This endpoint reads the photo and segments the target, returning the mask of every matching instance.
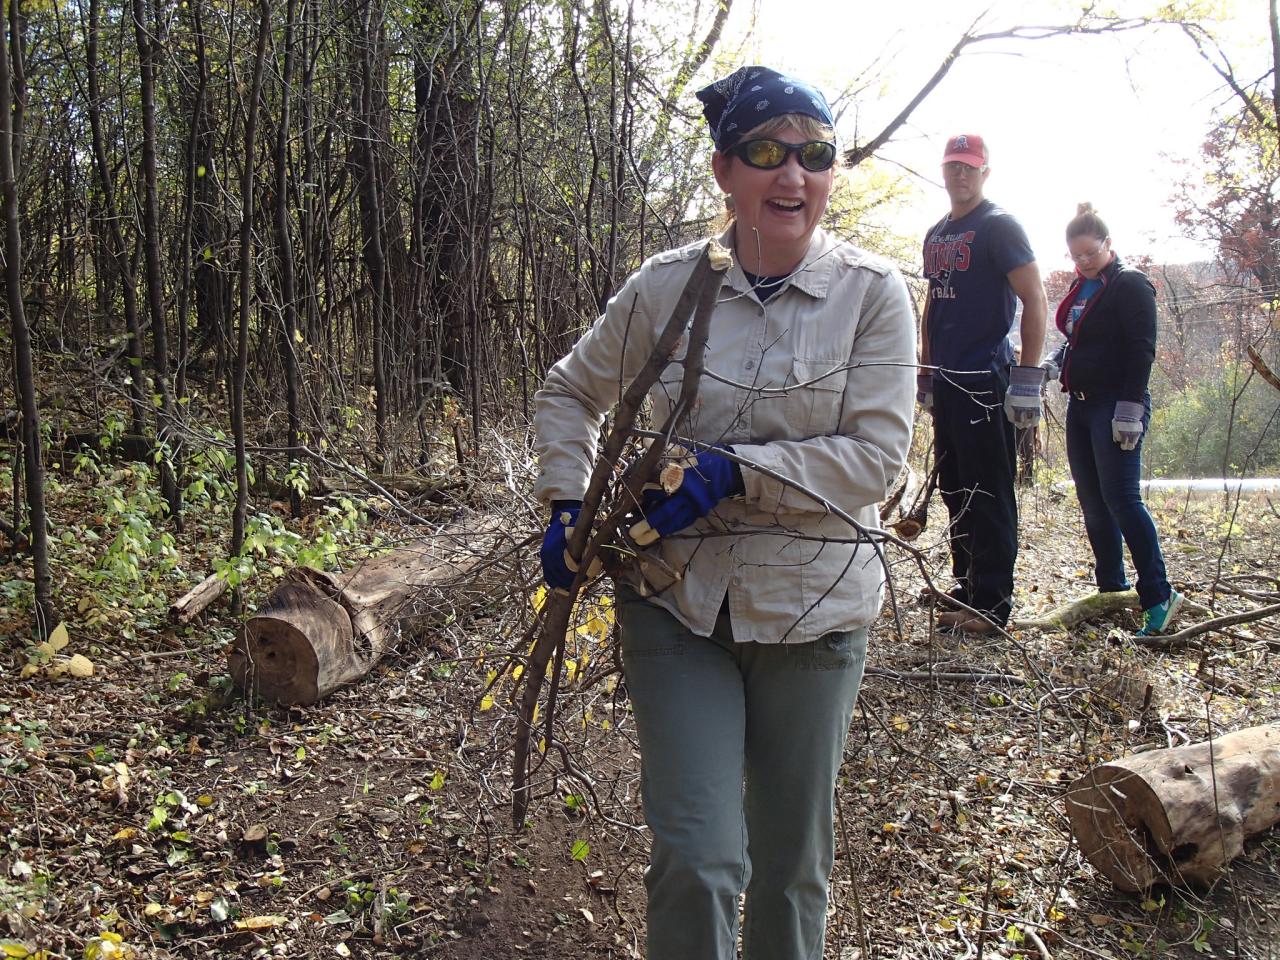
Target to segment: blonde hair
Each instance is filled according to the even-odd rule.
[[[832,127],[813,117],[802,114],[783,114],[766,120],[739,137],[736,143],[759,137],[772,137],[790,125],[805,139],[835,141],[835,132]]]

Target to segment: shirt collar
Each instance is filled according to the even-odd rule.
[[[819,227],[814,230],[808,249],[801,264],[782,287],[779,294],[791,285],[816,299],[825,299],[829,288],[831,273],[835,258],[831,255],[838,244],[826,231]],[[727,275],[727,282],[736,292],[747,293],[751,288],[735,255],[733,265]],[[731,225],[719,238],[720,243],[731,248],[734,240],[733,229]]]

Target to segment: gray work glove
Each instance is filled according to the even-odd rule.
[[[1011,423],[1017,428],[1028,428],[1036,426],[1041,418],[1042,412],[1041,389],[1045,380],[1046,371],[1041,366],[1011,366],[1010,371],[1009,384],[1004,403],[1005,414]]]
[[[1058,364],[1051,358],[1041,361],[1040,368],[1045,371],[1045,383],[1057,381],[1061,372]]]
[[[916,399],[923,409],[930,410],[933,405],[933,375],[930,371],[923,373],[918,373],[916,379]]]
[[[1112,439],[1119,444],[1122,450],[1131,451],[1135,449],[1144,432],[1142,420],[1145,411],[1142,403],[1130,401],[1116,401],[1112,421]]]

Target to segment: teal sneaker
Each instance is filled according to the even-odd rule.
[[[1136,632],[1135,636],[1150,636],[1163,633],[1169,627],[1179,611],[1184,601],[1183,596],[1174,589],[1167,600],[1143,611],[1143,627]]]

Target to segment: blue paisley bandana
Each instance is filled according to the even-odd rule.
[[[716,148],[722,152],[731,147],[746,133],[765,121],[784,114],[798,114],[811,117],[834,127],[833,115],[823,94],[805,82],[763,66],[742,66],[733,73],[697,91],[696,96],[703,104],[703,114],[708,123]]]

